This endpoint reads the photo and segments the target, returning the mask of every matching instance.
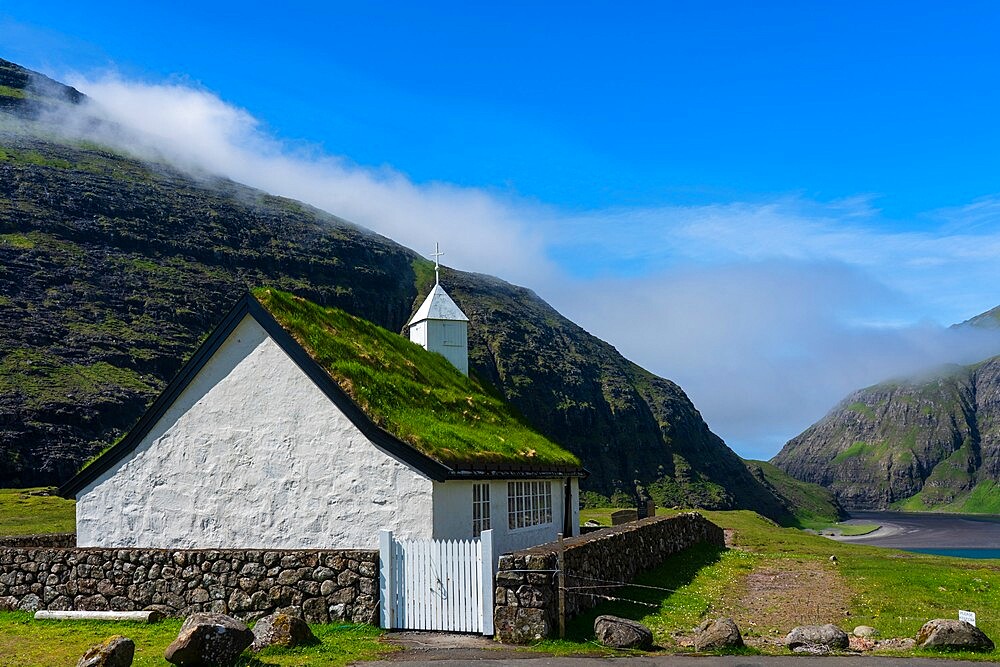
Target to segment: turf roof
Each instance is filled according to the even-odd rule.
[[[428,456],[452,467],[492,465],[564,468],[581,468],[580,459],[533,430],[493,388],[461,373],[441,355],[427,351],[399,335],[335,308],[324,308],[306,300],[272,288],[253,289],[254,297],[378,426]]]

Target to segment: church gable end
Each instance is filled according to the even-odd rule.
[[[374,446],[369,440],[306,374],[252,316],[243,319],[130,454],[83,489],[78,500],[78,538],[80,546],[211,547],[372,547],[379,526],[398,526],[398,531],[417,537],[430,530],[425,517],[430,515],[432,481]]]

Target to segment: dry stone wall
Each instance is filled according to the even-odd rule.
[[[226,613],[250,622],[279,610],[300,612],[307,621],[318,623],[340,620],[370,623],[377,621],[378,597],[378,551],[359,550],[313,550],[291,551],[253,550],[205,550],[0,548],[0,610],[158,610],[166,615],[180,617],[199,611]]]
[[[564,540],[564,564],[566,580],[566,617],[570,618],[600,602],[602,598],[594,596],[613,594],[614,589],[607,586],[615,582],[631,582],[636,575],[659,565],[669,556],[697,543],[707,543],[723,548],[725,544],[723,530],[697,513],[687,513],[669,517],[653,517]],[[504,642],[525,643],[554,635],[558,627],[558,543],[550,543],[501,556],[496,578],[494,625],[497,639]]]
[[[0,537],[0,548],[7,547],[16,547],[20,548],[33,547],[71,548],[76,546],[76,533],[51,533],[49,534],[43,534],[12,536]]]

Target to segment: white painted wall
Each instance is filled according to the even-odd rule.
[[[133,453],[77,494],[78,546],[186,548],[377,548],[378,528],[389,528],[402,539],[431,538],[433,482],[374,447],[248,315]]]
[[[468,376],[468,324],[464,321],[428,319],[412,325],[409,332],[410,340],[430,351],[440,353],[445,357],[464,374]]]
[[[490,480],[490,501],[491,527],[494,532],[495,553],[498,555],[553,541],[563,529],[564,503],[564,479],[551,479],[553,522],[542,525],[516,529],[508,528],[508,482],[504,480]],[[453,480],[444,482],[435,482],[433,486],[434,505],[433,524],[433,538],[438,539],[472,539],[472,489],[474,482]],[[570,478],[572,493],[571,509],[572,515],[573,535],[579,534],[579,495],[577,478]]]
[[[413,342],[419,345],[425,349],[427,349],[427,333],[426,320],[417,323],[410,326],[409,331],[409,339]]]
[[[571,503],[573,536],[579,535],[581,523],[580,516],[579,482],[579,478],[574,477],[570,478],[571,488]]]

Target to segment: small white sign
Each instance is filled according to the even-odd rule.
[[[976,616],[975,612],[963,610],[959,610],[958,615],[960,621],[964,621],[969,623],[974,626],[976,626]]]

